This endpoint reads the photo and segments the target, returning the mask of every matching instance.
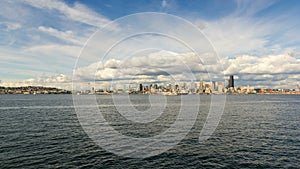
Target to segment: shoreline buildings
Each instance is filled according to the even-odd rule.
[[[19,87],[1,87],[0,85],[0,94],[22,94],[26,95],[33,94],[33,95],[38,94],[71,94],[72,92],[67,90],[55,88],[53,87],[33,86]]]
[[[208,94],[206,95],[215,94],[300,94],[300,85],[297,85],[298,89],[280,89],[260,88],[256,88],[253,86],[235,86],[234,81],[234,75],[230,75],[226,85],[225,81],[214,81],[206,82],[201,79],[197,82],[191,82],[169,83],[159,84],[155,83],[135,84],[130,84],[126,85],[122,88],[111,87],[104,89],[98,89],[94,87],[90,89],[78,91],[70,91],[61,89],[53,88],[38,86],[16,87],[0,87],[0,94],[94,94],[98,95],[121,94],[143,94],[166,95],[176,95],[199,94]]]
[[[175,84],[169,83],[160,84],[154,83],[146,83],[123,85],[126,86],[122,89],[117,89],[111,86],[107,89],[103,89],[95,90],[95,94],[100,94],[98,95],[107,94],[142,94],[165,95],[177,95],[200,94],[208,94],[206,95],[215,94],[300,94],[300,90],[290,89],[276,89],[256,88],[253,86],[235,86],[235,82],[234,75],[230,75],[227,81],[227,85],[225,81],[214,81],[206,82],[201,79],[197,82],[187,82],[173,83]],[[89,92],[88,90],[83,93],[82,92],[79,94],[88,94]]]

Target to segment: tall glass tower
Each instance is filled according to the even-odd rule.
[[[228,83],[228,88],[232,87],[233,89],[234,87],[234,76],[232,75],[231,74],[228,82],[229,84]]]

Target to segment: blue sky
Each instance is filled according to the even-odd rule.
[[[194,18],[202,17],[206,19],[216,19],[223,16],[231,13],[237,6],[235,2],[230,0],[225,3],[221,3],[217,0],[209,0],[195,1],[191,0],[183,1],[165,1],[153,0],[155,1],[148,0],[144,0],[134,1],[126,0],[122,1],[118,0],[105,0],[101,1],[65,1],[69,4],[72,4],[76,2],[85,3],[89,7],[94,10],[112,19],[116,19],[120,17],[134,13],[145,12],[164,12],[184,17],[187,19],[190,19],[187,17],[196,17]],[[164,8],[163,3],[164,1],[166,5]]]
[[[224,1],[216,0],[153,0],[127,0],[75,1],[71,0],[65,1],[22,0],[14,1],[2,0],[0,4],[0,79],[3,85],[7,86],[32,84],[37,85],[46,85],[51,84],[68,88],[76,59],[85,43],[93,33],[114,20],[131,14],[145,12],[160,12],[175,15],[183,18],[194,24],[205,34],[217,51],[224,66],[225,75],[234,74],[238,79],[237,83],[244,85],[283,87],[295,88],[300,79],[300,21],[298,17],[300,13],[300,1],[294,0],[251,1],[241,0],[228,0]]]

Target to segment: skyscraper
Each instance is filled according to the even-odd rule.
[[[228,81],[228,88],[232,88],[230,87],[234,88],[234,76],[232,75],[230,75],[230,77]]]
[[[199,85],[199,93],[203,93],[204,87],[203,80],[201,78]]]
[[[211,89],[212,91],[216,91],[217,89],[216,81],[212,81],[212,85]]]
[[[143,85],[141,84],[140,83],[139,88],[140,92],[144,91],[143,90]]]

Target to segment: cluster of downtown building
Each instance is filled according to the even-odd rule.
[[[227,85],[225,82],[218,82],[214,81],[208,82],[204,82],[202,79],[198,82],[184,82],[177,84],[168,83],[164,85],[154,84],[132,84],[128,85],[122,89],[117,89],[113,88],[107,89],[102,89],[96,90],[93,88],[87,91],[81,91],[82,94],[86,93],[95,94],[112,94],[110,93],[119,94],[147,94],[170,95],[176,95],[199,94],[229,94],[236,93],[253,94],[257,93],[254,87],[249,86],[245,87],[240,87],[236,88],[234,85],[234,76],[230,76],[229,80]]]
[[[199,94],[300,94],[300,86],[298,85],[298,89],[280,89],[260,88],[256,88],[253,86],[235,86],[234,82],[234,77],[232,74],[226,82],[220,82],[214,81],[206,82],[202,80],[195,82],[182,82],[178,84],[174,83],[167,83],[161,84],[153,83],[155,84],[143,83],[131,84],[125,85],[122,89],[111,87],[104,89],[95,89],[94,87],[90,87],[88,90],[72,91],[50,87],[36,86],[14,87],[0,87],[0,94],[96,94],[100,95],[115,94],[146,94],[169,95],[176,95]]]
[[[234,81],[234,77],[235,76],[231,75],[225,84],[224,80],[223,82],[212,81],[208,82],[201,80],[198,82],[182,82],[178,84],[166,83],[164,85],[158,84],[147,84],[149,83],[131,84],[125,85],[124,89],[117,89],[112,87],[108,89],[96,89],[92,88],[91,90],[81,91],[77,94],[132,94],[146,94],[169,95],[176,95],[199,94],[300,94],[300,90],[290,89],[276,89],[256,88],[253,86],[235,86]]]
[[[170,83],[165,86],[160,86],[156,84],[152,84],[148,85],[139,84],[139,87],[134,90],[129,91],[129,93],[133,93],[154,94],[173,95],[177,95],[198,94],[218,94],[233,93],[234,89],[234,80],[233,76],[230,76],[230,79],[228,80],[228,84],[229,85],[225,86],[225,82],[218,82],[214,81],[208,82],[204,82],[202,79],[198,82],[183,82],[179,84],[172,84]]]

